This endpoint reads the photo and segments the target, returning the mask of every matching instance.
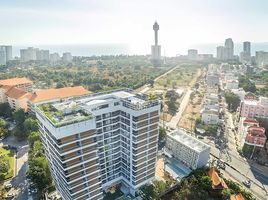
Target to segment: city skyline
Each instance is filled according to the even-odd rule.
[[[132,51],[137,54],[141,54],[150,53],[150,46],[153,42],[153,35],[151,31],[151,23],[156,20],[161,24],[161,30],[160,37],[163,50],[167,55],[182,54],[186,52],[188,48],[194,48],[193,44],[215,43],[219,43],[230,36],[235,42],[243,43],[243,41],[260,42],[266,42],[266,37],[268,30],[264,25],[267,14],[264,9],[267,7],[267,2],[260,0],[258,4],[248,1],[236,1],[214,2],[210,0],[199,2],[194,0],[188,1],[166,3],[151,1],[144,3],[117,0],[108,2],[100,1],[93,1],[89,2],[82,0],[78,1],[68,0],[63,2],[53,2],[52,0],[44,2],[37,2],[30,0],[22,2],[18,1],[6,2],[1,3],[1,20],[5,20],[2,26],[1,38],[0,43],[4,44],[19,45],[46,45],[95,44],[126,44],[130,46]],[[223,11],[228,9],[228,13]]]

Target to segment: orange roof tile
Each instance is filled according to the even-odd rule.
[[[70,97],[80,96],[85,95],[91,93],[83,87],[81,86],[77,86],[75,87],[68,87],[56,89],[50,89],[42,90],[34,92],[29,100],[35,103],[56,99],[60,99]]]
[[[2,89],[5,89],[6,91],[13,87],[14,86],[4,85],[0,85],[1,90]]]
[[[219,189],[228,188],[226,184],[222,178],[220,178],[218,174],[214,168],[210,168],[210,169],[208,173],[208,174],[212,181],[212,185],[213,189]]]
[[[243,194],[238,193],[240,194],[235,194],[231,195],[230,200],[245,200],[243,196],[241,195]]]
[[[23,78],[14,78],[2,80],[0,80],[0,85],[4,85],[15,86],[21,84],[31,83],[33,82],[25,77],[21,77]]]
[[[25,96],[26,95],[30,94],[29,93],[21,89],[14,87],[12,87],[5,93],[6,95],[7,96],[14,99],[19,99]]]

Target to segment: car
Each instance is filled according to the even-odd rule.
[[[251,184],[251,180],[245,180],[241,182],[247,187],[250,188]]]
[[[198,139],[204,139],[204,137],[202,136],[197,136]]]
[[[15,195],[15,193],[8,193],[6,196],[6,198],[13,198]]]
[[[8,189],[12,188],[12,184],[6,184],[4,187],[6,188],[4,189]]]

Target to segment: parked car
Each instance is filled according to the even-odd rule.
[[[8,189],[12,188],[12,184],[6,184],[4,187],[6,188],[4,189]]]
[[[15,193],[8,193],[6,196],[6,198],[13,198],[15,195]]]
[[[251,184],[251,180],[245,180],[242,182],[246,187],[250,188]]]

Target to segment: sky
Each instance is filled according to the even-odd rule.
[[[150,45],[153,44],[154,36],[152,25],[156,19],[160,26],[159,35],[159,42],[162,47],[163,54],[181,54],[186,53],[187,49],[193,47],[198,44],[206,44],[208,43],[223,44],[225,39],[230,37],[236,42],[250,41],[255,42],[268,42],[268,28],[267,24],[268,18],[268,0],[262,0],[164,0],[49,0],[0,0],[0,22],[1,26],[0,35],[0,44],[24,45],[99,44],[128,44],[136,54],[150,53]]]

